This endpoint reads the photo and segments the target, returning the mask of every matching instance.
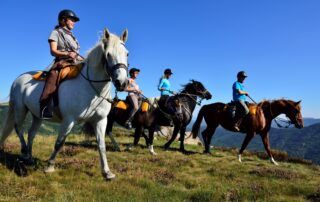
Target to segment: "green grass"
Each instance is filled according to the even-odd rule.
[[[36,165],[27,167],[27,175],[23,177],[18,176],[16,171],[19,164],[13,162],[20,149],[18,139],[12,135],[7,142],[4,154],[0,154],[0,201],[98,201],[242,201],[304,201],[310,199],[319,199],[320,191],[320,166],[283,162],[278,167],[252,153],[244,153],[242,164],[237,161],[235,149],[214,149],[212,155],[202,155],[203,148],[195,145],[187,145],[186,149],[195,152],[187,156],[175,150],[163,151],[160,146],[164,144],[166,140],[159,138],[155,141],[157,156],[151,156],[145,146],[138,146],[132,151],[124,151],[127,144],[133,142],[132,138],[127,135],[115,137],[121,146],[122,152],[113,152],[107,138],[107,155],[110,168],[117,176],[115,180],[106,182],[101,176],[98,152],[96,143],[84,145],[85,136],[75,135],[70,135],[64,148],[58,155],[56,163],[56,172],[49,174],[43,173],[48,158],[53,148],[56,136],[44,136],[38,135],[34,143],[34,157],[38,159]],[[179,144],[175,142],[172,147],[177,149]]]

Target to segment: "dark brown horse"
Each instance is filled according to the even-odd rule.
[[[238,159],[241,163],[241,156],[243,152],[255,134],[260,134],[265,148],[270,158],[271,162],[277,165],[276,161],[273,159],[269,143],[269,131],[271,126],[272,120],[281,114],[285,114],[289,118],[291,123],[295,125],[296,128],[303,128],[303,118],[302,120],[300,101],[296,102],[289,100],[283,99],[278,100],[270,101],[263,101],[256,105],[250,104],[250,112],[244,119],[240,127],[240,132],[246,133],[246,136],[239,151]],[[202,135],[205,146],[205,153],[210,153],[210,147],[211,139],[216,129],[219,125],[228,130],[233,131],[233,121],[230,114],[228,110],[228,105],[223,103],[215,103],[206,105],[201,108],[192,129],[193,137],[197,137],[203,117],[205,120],[207,125],[206,129],[202,133]]]
[[[189,123],[192,117],[192,113],[197,103],[197,97],[200,97],[202,99],[209,99],[212,97],[209,91],[208,92],[202,83],[194,80],[190,80],[192,81],[185,85],[183,90],[173,97],[175,98],[170,101],[178,100],[181,105],[182,111],[181,117],[177,118],[173,118],[174,128],[173,134],[170,140],[166,143],[165,148],[167,149],[177,136],[178,132],[180,132],[180,142],[181,140],[180,149],[181,151],[185,151],[184,148],[184,139],[186,127]],[[140,110],[136,113],[132,122],[135,132],[134,145],[138,144],[141,134],[145,137],[147,145],[149,150],[152,154],[156,154],[153,149],[153,144],[154,134],[156,127],[161,126],[170,126],[170,121],[168,121],[168,116],[171,116],[165,112],[165,109],[160,109],[157,104],[155,108],[153,104],[147,112],[143,112]],[[123,126],[127,118],[127,110],[120,109],[114,108],[110,113],[108,117],[108,121],[106,133],[112,138],[112,127],[115,122]],[[149,136],[143,133],[146,128],[149,132]]]

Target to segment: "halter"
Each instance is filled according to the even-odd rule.
[[[80,70],[80,75],[86,80],[88,81],[91,87],[96,93],[100,97],[105,100],[111,103],[113,102],[110,98],[106,98],[103,96],[99,95],[98,90],[94,87],[92,83],[101,83],[105,82],[107,83],[111,81],[112,81],[111,76],[110,77],[111,73],[112,72],[118,69],[123,68],[128,72],[128,68],[125,64],[121,63],[118,63],[114,65],[110,68],[109,65],[107,58],[103,57],[104,59],[105,60],[101,63],[106,63],[104,64],[106,72],[106,73],[108,77],[107,79],[101,80],[93,80],[89,78],[89,65],[88,67],[87,63],[82,63],[87,67],[86,76]]]
[[[199,101],[197,101],[197,98],[199,95],[187,93],[178,93],[181,95],[186,95],[190,97],[196,104],[200,106],[203,99],[204,99],[205,95],[208,91],[206,88],[205,91],[197,91],[197,93],[200,93],[202,97],[201,97]],[[195,100],[193,97],[194,95],[196,98]]]

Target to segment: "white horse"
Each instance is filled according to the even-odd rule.
[[[54,150],[49,160],[49,165],[45,171],[48,172],[53,172],[55,159],[57,154],[62,147],[68,134],[76,122],[88,121],[94,126],[97,142],[98,143],[103,176],[107,179],[111,179],[116,176],[110,171],[107,161],[105,143],[105,132],[107,123],[107,119],[111,106],[109,102],[111,95],[111,80],[118,91],[123,91],[128,82],[127,74],[128,58],[128,52],[125,46],[125,43],[128,37],[128,32],[126,29],[120,37],[110,33],[106,28],[101,39],[88,53],[88,55],[84,61],[84,66],[79,76],[74,79],[65,81],[60,85],[58,94],[59,100],[59,110],[55,109],[53,121],[57,121],[61,123],[59,133],[55,145]],[[41,124],[39,102],[39,98],[44,86],[44,82],[35,80],[31,77],[35,72],[27,72],[18,77],[12,84],[10,95],[10,104],[7,116],[3,126],[0,138],[0,149],[4,149],[4,143],[14,128],[18,135],[21,143],[21,150],[22,156],[26,159],[32,159],[32,146],[35,135]],[[33,118],[32,124],[28,132],[28,142],[26,143],[23,136],[24,132],[23,125],[26,115],[29,110],[32,114]]]

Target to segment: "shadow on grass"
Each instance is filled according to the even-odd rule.
[[[21,177],[25,177],[32,173],[32,172],[37,170],[42,166],[44,162],[43,162],[37,158],[34,158],[32,162],[27,162],[22,159],[21,160],[21,156],[17,154],[13,154],[5,151],[0,151],[0,163],[5,166],[8,170],[13,171],[16,175]]]

